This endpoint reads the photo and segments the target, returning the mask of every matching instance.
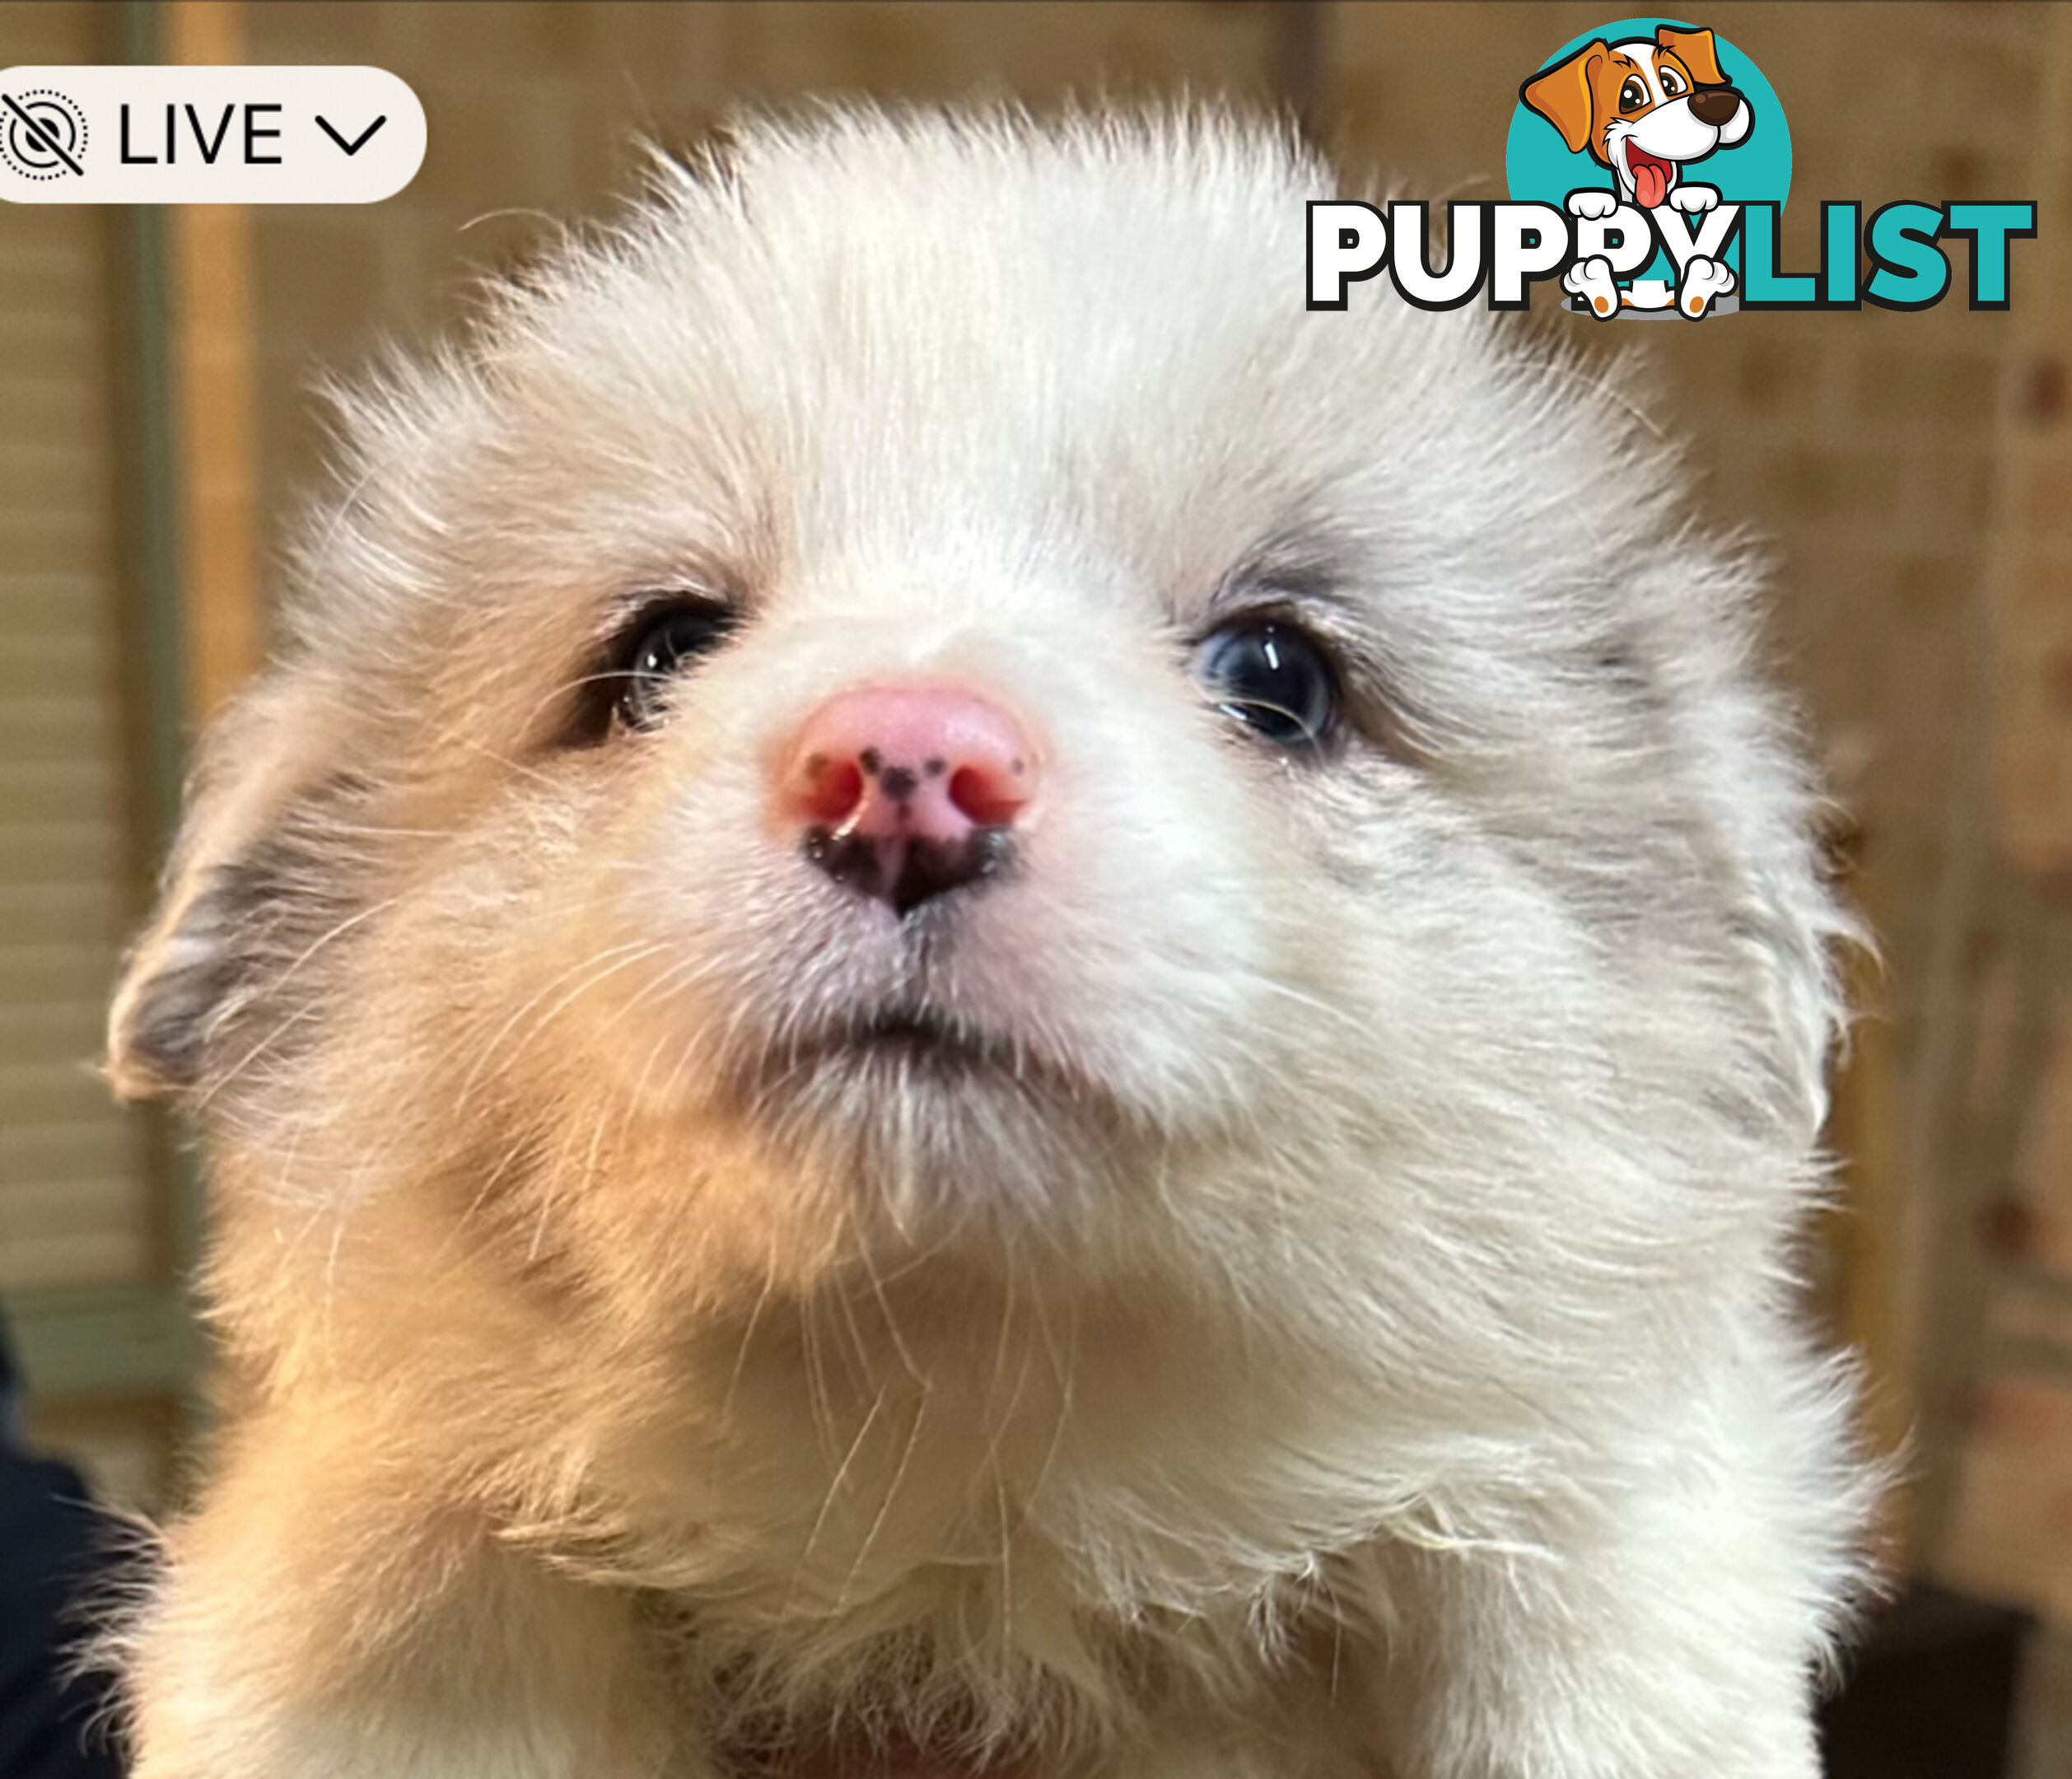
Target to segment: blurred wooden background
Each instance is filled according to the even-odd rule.
[[[1502,146],[1518,82],[1561,43],[1617,10],[1574,3],[1375,4],[1360,0],[715,0],[705,5],[624,0],[12,0],[0,10],[0,64],[130,58],[378,63],[412,82],[431,119],[428,157],[410,189],[379,207],[130,212],[11,207],[0,217],[0,1290],[39,1387],[37,1423],[130,1501],[165,1497],[195,1350],[177,1286],[194,1228],[190,1185],[161,1123],[112,1109],[90,1072],[108,979],[161,844],[184,731],[262,653],[267,553],[321,451],[306,390],[385,337],[420,338],[464,311],[472,278],[526,254],[556,217],[595,211],[628,180],[636,135],[688,141],[735,105],[814,91],[915,96],[1211,91],[1295,106],[1363,184],[1468,198],[1501,196]],[[2013,312],[1742,315],[1671,329],[1541,320],[1595,351],[1642,344],[1657,415],[1687,440],[1710,514],[1771,539],[1778,567],[1771,636],[1848,809],[1852,877],[1880,927],[1885,958],[1836,1113],[1847,1203],[1823,1230],[1822,1303],[1876,1360],[1880,1436],[1914,1428],[1913,1482],[1899,1525],[1924,1571],[2072,1624],[2072,310],[2056,293],[2072,251],[2072,8],[1925,2],[1884,6],[1720,3],[1696,15],[1761,63],[1790,119],[1797,198],[1784,220],[1787,264],[1812,261],[1818,199],[2037,198],[2041,238],[2017,246]],[[2037,1773],[2072,1772],[2071,1739],[2036,1749]],[[2072,1686],[2066,1641],[2043,1657]]]

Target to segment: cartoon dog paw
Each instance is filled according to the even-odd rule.
[[[1614,281],[1608,258],[1595,256],[1572,265],[1562,276],[1562,287],[1572,295],[1584,298],[1598,320],[1605,320],[1619,312],[1622,296]]]
[[[1735,286],[1735,273],[1716,261],[1701,255],[1694,257],[1687,263],[1678,290],[1677,305],[1680,311],[1693,320],[1702,318],[1715,298],[1730,292]]]
[[[1618,197],[1615,190],[1587,188],[1573,191],[1567,195],[1566,208],[1571,215],[1584,219],[1600,219],[1610,217],[1617,207]]]
[[[1696,214],[1712,210],[1720,199],[1717,189],[1701,184],[1682,184],[1669,194],[1668,201],[1673,207],[1687,213]]]

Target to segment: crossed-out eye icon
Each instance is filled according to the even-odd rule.
[[[88,132],[84,114],[72,100],[53,89],[31,89],[17,95],[0,93],[0,160],[20,176],[36,180],[58,179],[82,173]]]

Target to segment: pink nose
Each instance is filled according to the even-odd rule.
[[[791,742],[780,769],[777,801],[780,818],[801,831],[807,856],[836,880],[887,903],[902,914],[939,894],[1002,873],[1012,861],[1015,825],[1034,793],[1038,773],[1034,754],[1016,721],[1002,709],[975,693],[950,684],[866,687],[838,695],[811,714]]]

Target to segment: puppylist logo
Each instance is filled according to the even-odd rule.
[[[1971,309],[2009,307],[2012,242],[2036,235],[2035,202],[1885,202],[1865,219],[1861,199],[1822,201],[1818,273],[1780,269],[1779,219],[1792,180],[1792,144],[1782,105],[1769,82],[1746,54],[1709,28],[1650,15],[1616,21],[1564,44],[1520,82],[1505,150],[1509,203],[1448,203],[1442,242],[1425,202],[1312,201],[1308,207],[1307,308],[1345,310],[1351,285],[1387,273],[1403,300],[1428,311],[1460,307],[1485,288],[1490,309],[1525,309],[1532,283],[1557,280],[1570,309],[1605,322],[1623,315],[1682,315],[1692,321],[1738,310],[1920,310],[1940,302],[1953,286],[1953,256],[1967,258]]]
[[[1625,311],[1680,313],[1692,320],[1738,306],[1738,273],[1730,252],[1736,220],[1751,201],[1781,206],[1789,188],[1792,151],[1781,106],[1758,68],[1710,30],[1643,20],[1622,21],[1567,45],[1520,86],[1506,149],[1506,175],[1512,197],[1558,203],[1576,224],[1575,255],[1561,276],[1572,307],[1607,320]]]

